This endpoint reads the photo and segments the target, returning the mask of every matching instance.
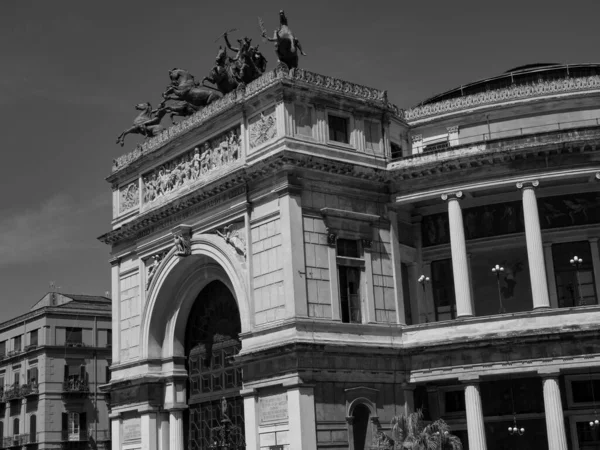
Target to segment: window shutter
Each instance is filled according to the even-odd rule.
[[[64,432],[68,432],[68,413],[64,412],[62,414],[62,431]]]
[[[82,381],[86,381],[86,369],[85,365],[82,364],[80,367],[80,380]]]
[[[86,414],[87,413],[83,412],[79,414],[80,435],[83,439],[87,436],[87,427]]]
[[[30,425],[29,427],[30,431],[30,435],[33,439],[37,433],[36,426],[36,415],[34,414],[30,416]]]
[[[33,382],[37,384],[39,382],[38,379],[38,369],[39,368],[35,367],[31,369],[32,371],[31,377]]]
[[[64,367],[64,380],[66,381],[68,380],[69,372],[69,367],[70,366],[66,365]]]

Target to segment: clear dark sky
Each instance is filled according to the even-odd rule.
[[[234,38],[246,35],[260,42],[257,15],[262,17],[270,34],[278,24],[278,9],[285,9],[290,24],[308,56],[300,60],[303,68],[389,91],[390,100],[407,109],[427,97],[471,81],[492,76],[516,66],[537,62],[598,62],[600,2],[596,1],[414,1],[387,0],[354,1],[324,0],[283,1],[261,0],[250,1],[62,0],[2,0],[0,16],[0,138],[2,177],[0,196],[0,322],[26,310],[47,291],[51,280],[66,293],[102,294],[110,289],[109,248],[95,239],[109,229],[111,217],[111,188],[105,181],[115,157],[134,148],[137,138],[128,136],[124,149],[115,145],[116,136],[133,122],[136,103],[150,101],[155,107],[169,81],[168,70],[174,67],[187,68],[200,80],[212,66],[219,43],[213,42],[224,30],[239,28]],[[260,44],[272,69],[276,61],[271,44]]]

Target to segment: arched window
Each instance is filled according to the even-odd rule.
[[[36,425],[36,416],[37,415],[33,414],[30,416],[29,423],[29,428],[30,442],[33,443],[37,442],[36,438],[37,432]]]
[[[19,418],[15,418],[13,421],[13,436],[17,436],[19,433],[20,427],[20,423]]]
[[[366,450],[370,445],[370,435],[371,437],[370,428],[370,410],[365,404],[359,404],[354,409],[352,415],[353,419],[352,423],[353,433],[354,450]]]

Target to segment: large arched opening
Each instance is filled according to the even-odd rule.
[[[196,298],[188,316],[185,332],[185,351],[188,376],[187,394],[188,400],[188,410],[184,418],[189,450],[199,450],[209,448],[222,448],[223,444],[232,449],[245,449],[243,400],[240,394],[242,383],[242,368],[234,359],[241,349],[239,336],[241,329],[240,315],[236,301],[228,286],[220,280],[214,280],[205,285]]]

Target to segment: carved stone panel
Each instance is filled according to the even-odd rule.
[[[276,123],[275,108],[270,109],[262,112],[249,120],[249,136],[250,148],[253,149],[267,142],[276,137],[277,133]]]
[[[247,252],[246,247],[246,241],[247,243],[245,227],[243,222],[239,222],[237,223],[233,223],[226,226],[221,230],[216,230],[216,233],[225,240],[226,243],[230,245],[235,249],[237,253],[245,257]]]
[[[126,212],[133,209],[139,205],[139,186],[138,181],[135,181],[120,189],[119,194],[119,214]]]
[[[241,144],[239,127],[235,127],[212,139],[206,141],[199,146],[165,163],[143,177],[143,204],[147,205],[169,196],[183,188],[188,188],[192,185],[203,180],[206,176],[238,161],[241,155]]]

